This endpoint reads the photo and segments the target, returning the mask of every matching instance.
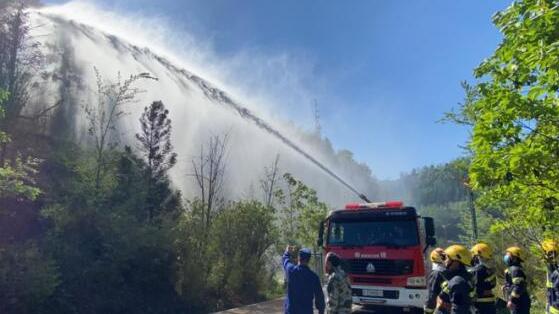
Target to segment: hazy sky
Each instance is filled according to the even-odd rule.
[[[463,153],[459,147],[466,139],[467,131],[457,126],[437,123],[444,113],[457,105],[463,98],[460,80],[473,80],[472,69],[492,53],[500,41],[500,34],[491,22],[491,17],[496,11],[507,7],[511,1],[488,0],[329,1],[189,0],[99,0],[95,1],[108,9],[165,17],[177,31],[191,34],[208,45],[218,58],[233,59],[239,55],[258,55],[255,62],[266,63],[266,59],[283,60],[289,65],[274,71],[274,63],[263,66],[266,70],[258,75],[269,75],[266,84],[258,84],[258,90],[269,88],[272,96],[278,98],[291,93],[295,84],[309,96],[300,103],[287,95],[285,105],[277,109],[282,118],[292,120],[306,128],[313,128],[312,98],[318,101],[323,134],[329,138],[337,149],[350,149],[358,161],[366,162],[379,178],[394,178],[400,173],[420,166],[447,161]],[[66,1],[51,0],[46,3],[58,3]],[[242,73],[250,76],[250,68]],[[276,82],[290,82],[286,84],[273,84]]]

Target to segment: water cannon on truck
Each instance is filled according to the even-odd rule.
[[[357,304],[378,307],[398,307],[404,310],[421,312],[427,296],[427,275],[425,253],[428,247],[436,244],[434,222],[432,217],[420,217],[414,207],[406,206],[400,200],[376,203],[349,203],[343,209],[331,211],[325,220],[320,224],[317,245],[323,249],[324,253],[335,252],[342,260],[351,282],[353,303]]]

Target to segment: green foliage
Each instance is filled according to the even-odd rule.
[[[469,160],[465,158],[459,158],[445,164],[428,166],[418,169],[413,170],[411,173],[402,175],[400,179],[404,186],[404,190],[409,192],[409,199],[415,206],[443,205],[454,202],[462,201],[468,198],[468,190],[464,184],[467,178],[467,172]]]
[[[465,236],[464,231],[459,227],[465,223],[469,225],[470,221],[464,221],[465,212],[467,209],[467,202],[463,201],[461,202],[455,202],[443,204],[433,204],[420,207],[421,215],[428,217],[433,217],[435,220],[435,227],[437,242],[438,240],[437,246],[445,247],[452,244],[461,243],[462,237]]]
[[[256,302],[263,299],[263,295],[259,295],[261,291],[266,291],[269,287],[269,273],[267,267],[266,252],[276,242],[276,235],[274,225],[274,214],[262,203],[255,201],[233,203],[217,218],[212,227],[211,259],[212,263],[210,282],[217,289],[220,299],[218,303],[224,303],[226,307]]]
[[[3,313],[24,313],[38,311],[44,303],[53,293],[59,282],[54,262],[41,251],[35,243],[30,241],[22,245],[4,245],[0,246],[0,292],[3,296],[0,302],[0,311]]]
[[[146,73],[142,73],[128,76],[123,82],[119,72],[117,82],[112,82],[104,80],[97,68],[94,68],[97,81],[97,88],[96,92],[97,100],[95,103],[86,105],[84,109],[88,127],[88,135],[93,139],[95,162],[95,184],[98,189],[106,173],[107,164],[111,165],[107,160],[107,153],[116,148],[118,143],[114,141],[117,122],[126,114],[125,106],[136,102],[137,95],[143,91],[135,86],[140,80],[147,79],[157,79]]]
[[[154,178],[158,178],[165,175],[168,170],[173,167],[176,163],[177,154],[172,152],[173,148],[171,141],[171,132],[172,128],[169,113],[162,101],[155,101],[149,107],[145,107],[144,112],[141,117],[140,121],[142,132],[135,135],[141,146],[141,150],[147,163],[149,171]]]
[[[473,147],[476,154],[472,168],[473,176],[478,187],[488,189],[486,200],[492,202],[506,200],[507,218],[512,219],[524,216],[523,223],[517,227],[532,229],[537,226],[540,232],[546,229],[554,232],[558,221],[550,214],[557,209],[559,192],[557,188],[559,181],[559,108],[556,104],[558,100],[556,92],[559,81],[559,75],[554,67],[559,52],[556,48],[557,36],[555,29],[559,22],[559,13],[551,1],[526,1],[517,3],[506,10],[496,15],[494,20],[497,26],[502,28],[505,38],[504,42],[490,59],[480,65],[476,72],[479,77],[486,76],[491,77],[489,82],[480,86],[481,95],[479,100],[472,105],[483,118],[475,124],[473,138]],[[489,107],[488,103],[496,100],[496,105]],[[505,223],[503,227],[510,229]],[[503,68],[509,70],[497,70]]]
[[[467,180],[468,158],[458,158],[447,163],[428,166],[413,170],[409,173],[401,175],[397,181],[384,183],[388,187],[389,195],[384,199],[402,199],[408,204],[415,206],[423,216],[433,217],[435,221],[436,235],[439,247],[461,242],[467,236],[469,242],[471,238],[470,231],[471,222],[468,216],[469,189],[465,183]]]
[[[273,271],[269,266],[268,251],[277,240],[274,211],[258,201],[242,201],[229,203],[214,219],[208,232],[204,233],[203,214],[205,205],[199,200],[190,202],[188,211],[181,216],[175,230],[176,237],[175,244],[177,255],[176,289],[186,303],[198,306],[192,311],[211,312],[224,308],[256,302],[265,299],[265,292],[277,289]]]
[[[112,153],[114,159],[120,160],[107,176],[116,179],[104,181],[97,188],[95,161],[89,152],[76,149],[64,154],[65,158],[50,161],[48,166],[56,170],[50,179],[54,184],[48,192],[52,199],[49,206],[43,210],[43,215],[52,225],[47,234],[46,248],[58,266],[60,278],[60,284],[54,295],[49,299],[48,305],[54,312],[65,313],[73,312],[88,313],[110,312],[115,313],[126,311],[149,313],[179,313],[185,310],[175,289],[173,278],[175,255],[173,244],[173,219],[180,210],[180,201],[175,201],[173,211],[161,211],[156,224],[148,224],[142,206],[146,189],[141,180],[133,179],[143,175],[143,163],[137,158],[132,156],[130,151]],[[170,205],[162,202],[156,206],[160,208]]]
[[[33,158],[25,158],[18,157],[10,164],[0,165],[0,198],[13,197],[23,197],[34,200],[40,194],[40,190],[32,185],[34,182],[33,177],[37,174],[38,160]],[[0,88],[0,120],[4,119],[4,103],[8,98],[8,93]],[[8,134],[0,130],[0,143],[10,143],[10,138]]]
[[[508,233],[517,243],[538,243],[546,233],[556,233],[559,224],[555,213],[559,207],[559,112],[557,89],[559,85],[559,73],[556,60],[559,55],[557,43],[559,39],[556,28],[559,23],[559,11],[553,1],[527,1],[515,1],[510,7],[494,16],[494,23],[502,31],[504,38],[494,54],[479,65],[475,72],[480,81],[468,95],[476,94],[463,104],[461,111],[472,126],[472,135],[469,147],[473,153],[470,174],[474,188],[480,192],[479,204],[484,208],[500,211],[504,217],[495,224],[493,230]]]
[[[146,163],[145,171],[145,175],[142,179],[146,181],[147,187],[147,191],[145,208],[147,209],[149,219],[153,219],[155,207],[153,198],[159,196],[161,191],[157,191],[168,181],[167,173],[176,163],[177,154],[173,152],[173,147],[171,143],[171,121],[168,116],[169,112],[161,101],[155,101],[149,107],[145,107],[144,112],[140,118],[141,132],[136,134],[136,138],[140,144],[140,149]]]
[[[311,248],[316,247],[316,241],[318,226],[326,217],[328,210],[328,206],[319,200],[315,190],[305,185],[302,181],[298,180],[288,173],[283,176],[285,183],[285,188],[276,190],[275,194],[280,207],[279,214],[280,225],[282,226],[282,230],[280,234],[281,243],[296,244]]]
[[[8,166],[0,167],[0,198],[12,197],[16,198],[21,197],[27,198],[33,200],[37,198],[40,193],[40,189],[32,185],[35,183],[33,177],[37,174],[38,161],[29,157],[26,161],[18,157],[14,162],[14,166]]]
[[[540,244],[543,238],[557,234],[559,230],[559,188],[559,96],[557,92],[559,85],[558,49],[559,35],[556,28],[559,24],[559,9],[553,0],[521,0],[515,2],[508,8],[494,15],[493,21],[503,34],[503,39],[493,55],[483,61],[474,71],[479,82],[473,86],[465,84],[466,98],[459,112],[447,116],[452,121],[471,126],[472,130],[468,146],[472,155],[469,171],[472,185],[478,195],[477,204],[492,220],[486,221],[484,237],[500,251],[510,244],[522,245],[527,249],[533,248],[533,261],[526,263],[529,277],[538,282],[543,276],[539,259],[541,253]],[[535,294],[541,296],[542,285],[535,284]]]

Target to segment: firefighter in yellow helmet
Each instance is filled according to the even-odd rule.
[[[472,260],[472,256],[470,252],[466,247],[459,245],[452,245],[445,250],[445,254],[446,278],[449,279],[442,284],[442,290],[439,296],[437,308],[438,313],[463,314],[470,314],[472,306],[472,299],[475,293],[472,275],[468,272],[466,267],[471,265]]]
[[[547,296],[547,304],[546,308],[548,313],[559,314],[559,274],[557,257],[559,249],[558,243],[554,240],[550,239],[547,239],[542,242],[542,247],[545,255],[544,256],[547,268],[546,284]]]
[[[493,291],[496,285],[496,276],[492,261],[493,256],[491,247],[484,243],[479,243],[471,248],[473,262],[470,271],[474,278],[476,294],[476,297],[474,301],[474,307],[479,314],[496,314],[496,307],[495,305],[496,299]]]
[[[504,262],[507,267],[505,271],[505,292],[507,299],[507,306],[512,314],[526,314],[530,313],[531,302],[527,288],[527,281],[525,273],[522,267],[522,264],[526,259],[524,252],[521,248],[515,246],[507,248],[504,258]]]
[[[428,280],[428,294],[426,302],[424,306],[424,313],[433,313],[435,309],[438,297],[441,292],[441,287],[442,283],[446,280],[444,276],[446,269],[444,266],[444,261],[446,257],[443,248],[436,248],[431,252],[430,257],[431,262],[432,266],[432,270],[429,275]]]

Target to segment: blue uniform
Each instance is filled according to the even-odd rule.
[[[426,302],[424,306],[424,313],[434,313],[437,303],[437,299],[442,289],[442,284],[446,281],[445,276],[445,269],[441,267],[437,268],[438,269],[433,269],[429,275],[428,280],[428,296]]]
[[[555,268],[553,272],[550,277],[550,288],[551,290],[549,291],[550,295],[549,299],[550,301],[548,310],[550,314],[559,314],[559,269]]]
[[[287,283],[287,297],[284,304],[285,314],[313,314],[313,298],[316,307],[321,314],[324,314],[325,306],[324,296],[320,282],[319,277],[305,265],[296,265],[290,262],[289,255],[286,251],[282,257],[284,270],[286,275]]]
[[[494,269],[482,263],[479,263],[472,268],[471,268],[470,272],[473,276],[475,280],[476,296],[474,306],[478,314],[496,314],[496,299],[493,291],[496,286],[496,275]]]
[[[507,295],[509,301],[513,303],[515,306],[514,310],[511,311],[511,314],[526,314],[530,313],[531,303],[530,297],[527,288],[526,276],[523,269],[519,263],[515,263],[505,270],[505,287]]]
[[[472,306],[472,299],[475,295],[475,288],[472,275],[468,273],[464,266],[461,265],[461,267],[454,271],[449,271],[445,274],[449,280],[444,282],[441,287],[442,290],[439,296],[444,303],[450,305],[450,314],[470,314]],[[439,309],[436,313],[446,313],[446,309]]]
[[[547,300],[547,313],[551,312],[550,306],[555,303],[555,304],[559,303],[556,301],[557,296],[555,292],[553,278],[554,275],[557,270],[557,265],[553,263],[548,263],[547,266],[546,286],[547,290],[546,292]],[[555,312],[559,311],[559,308],[558,310]]]

